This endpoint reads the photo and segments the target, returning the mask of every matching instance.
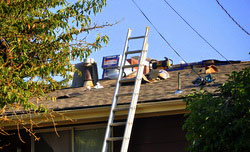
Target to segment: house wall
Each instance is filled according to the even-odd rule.
[[[129,148],[129,152],[185,152],[185,146],[186,148],[188,143],[185,139],[185,133],[182,129],[182,125],[183,125],[185,119],[183,115],[173,115],[171,116],[152,117],[148,118],[140,118],[135,120],[132,132],[131,137]],[[122,136],[123,134],[122,128],[118,128],[113,132],[115,132],[115,136]],[[114,152],[119,151],[121,143],[115,142],[114,145]]]
[[[10,134],[8,135],[1,135],[0,133],[0,152],[30,152],[31,141],[31,137],[23,130],[20,130],[20,136],[19,138],[18,132],[14,131],[7,132]],[[20,139],[21,137],[21,141]]]
[[[185,132],[181,129],[185,119],[182,113],[178,115],[174,115],[160,116],[140,118],[135,119],[130,142],[129,148],[128,152],[184,152],[186,147],[188,143],[185,139]],[[11,144],[0,151],[9,152],[20,152],[16,149],[21,149],[21,152],[31,152],[31,139],[27,133],[23,132],[21,134],[23,139],[26,143],[22,143],[19,138],[17,133],[10,136],[0,136],[0,142],[1,146],[9,143]],[[65,130],[71,131],[73,127],[76,132],[75,137],[77,136],[77,131],[86,130],[86,131],[101,128],[99,129],[105,128],[105,122],[101,123],[95,124],[80,124],[76,126],[69,126],[57,127],[58,132]],[[123,136],[124,127],[115,127],[114,131],[114,135],[118,137]],[[55,134],[54,129],[52,128],[48,128],[46,129],[38,130],[38,132],[48,134]],[[121,142],[117,141],[113,143],[113,151],[116,152],[120,151]],[[36,142],[34,150],[32,151],[36,151],[36,144],[43,144],[40,142]],[[104,136],[105,129],[103,133],[101,136]],[[86,138],[87,142],[90,138]],[[72,138],[76,141],[77,138]],[[75,152],[78,150],[75,147]],[[57,137],[56,135],[53,136]]]

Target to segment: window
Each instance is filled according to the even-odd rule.
[[[104,142],[105,129],[92,129],[90,130],[83,130],[75,131],[74,146],[74,148],[75,152],[97,152],[102,150],[103,140]]]
[[[60,128],[56,128],[61,131],[58,131],[59,137],[56,134],[53,130],[54,129],[46,130],[40,130],[40,133],[37,135],[40,137],[40,141],[36,142],[32,141],[33,145],[32,147],[31,145],[31,152],[84,152],[96,152],[101,151],[104,139],[105,132],[106,130],[103,125],[101,127],[96,126],[89,128],[78,127],[72,128],[65,128],[60,130]]]

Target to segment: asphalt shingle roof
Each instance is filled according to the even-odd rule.
[[[53,102],[51,101],[40,101],[40,103],[50,108],[61,110],[71,108],[80,108],[96,106],[100,106],[111,105],[113,96],[116,83],[116,80],[99,80],[100,84],[105,87],[101,89],[92,89],[85,92],[83,87],[77,88],[69,88],[61,90],[58,90],[49,94],[49,95],[57,97],[57,100]],[[170,100],[175,98],[179,98],[182,96],[192,92],[192,89],[200,90],[200,87],[195,87],[191,82],[198,76],[190,69],[186,69],[177,71],[169,71],[170,78],[163,80],[159,80],[154,82],[142,84],[141,87],[138,102],[150,102],[157,101]],[[250,61],[246,62],[242,62],[238,64],[230,65],[225,65],[217,66],[219,72],[212,74],[214,78],[216,78],[215,83],[206,84],[203,89],[213,92],[218,89],[218,87],[226,81],[228,77],[226,74],[229,74],[233,71],[238,71],[246,67],[250,67]],[[183,93],[179,94],[175,94],[177,87],[177,74],[179,71],[181,74],[181,84]],[[121,86],[121,93],[132,92],[134,85]],[[131,101],[131,97],[119,97],[119,103],[127,103]],[[205,68],[199,68],[202,69],[201,75],[205,77]]]

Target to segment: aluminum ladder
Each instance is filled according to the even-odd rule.
[[[127,152],[129,144],[132,128],[135,115],[136,107],[139,95],[140,87],[143,75],[144,67],[148,49],[148,36],[150,28],[148,26],[146,29],[145,36],[134,37],[130,37],[131,35],[132,30],[128,29],[127,37],[125,43],[124,49],[119,68],[119,74],[115,90],[113,99],[110,113],[107,126],[106,131],[105,137],[102,149],[102,152],[110,152],[109,148],[110,148],[109,144],[110,144],[115,141],[122,141],[121,149],[120,152]],[[144,39],[143,41],[143,45],[142,50],[128,51],[129,47],[129,41],[133,40],[136,39]],[[122,76],[125,68],[132,68],[134,67],[138,67],[137,73],[135,78],[129,79],[122,79]],[[118,97],[120,97],[121,96],[132,96],[131,99],[130,106],[126,108],[119,108],[117,107],[118,101]],[[139,64],[131,65],[125,65],[126,60],[128,55],[131,54],[137,54],[135,53],[140,54]],[[126,83],[128,82],[134,82],[134,89],[132,93],[120,93],[120,88],[122,83]],[[124,111],[128,109],[128,113],[127,120],[123,122],[115,122],[115,114],[119,111]],[[111,137],[113,128],[119,126],[125,126],[124,135],[123,137]]]

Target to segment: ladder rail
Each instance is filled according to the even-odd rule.
[[[111,128],[110,124],[113,122],[114,118],[114,110],[117,104],[117,96],[115,96],[119,93],[120,89],[120,85],[119,81],[121,80],[122,74],[124,70],[125,69],[120,68],[119,73],[119,75],[116,83],[116,87],[114,92],[114,96],[112,101],[112,105],[111,108],[108,122],[106,130],[105,137],[103,145],[102,152],[106,152],[108,148],[108,146],[107,139],[110,138],[111,132]],[[126,56],[125,55],[127,51],[128,47],[129,38],[131,34],[132,29],[128,29],[128,31],[125,43],[123,54],[121,59],[120,66],[121,67],[125,64],[125,60]]]
[[[145,64],[146,57],[147,55],[147,51],[143,52],[141,54],[139,66],[136,77],[136,82],[135,82],[133,94],[130,107],[128,116],[127,121],[127,122],[124,134],[124,138],[122,143],[121,152],[127,152],[129,144],[131,134],[133,125],[134,117],[135,117],[136,107],[139,95],[140,88],[142,79],[143,72]],[[148,34],[150,29],[148,26],[146,29],[145,36],[143,44],[143,46],[142,50],[148,50]]]

